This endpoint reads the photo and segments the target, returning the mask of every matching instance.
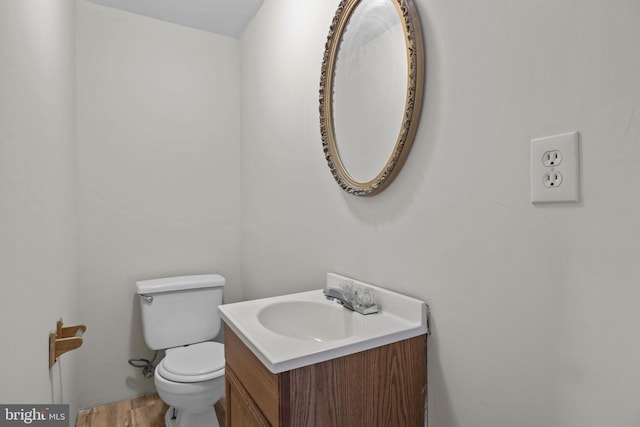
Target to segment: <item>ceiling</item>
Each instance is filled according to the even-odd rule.
[[[238,38],[261,6],[264,0],[89,0],[91,2],[170,22],[231,37]]]

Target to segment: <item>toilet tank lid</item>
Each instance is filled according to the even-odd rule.
[[[146,294],[167,292],[188,289],[216,287],[224,286],[225,282],[225,278],[218,274],[204,274],[200,275],[192,275],[162,278],[140,281],[136,282],[137,294]]]

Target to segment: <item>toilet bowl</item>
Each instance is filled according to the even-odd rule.
[[[205,342],[196,344],[167,350],[165,358],[161,360],[154,372],[154,383],[161,399],[171,407],[166,416],[166,422],[168,427],[218,427],[219,425],[212,405],[224,395],[224,345],[214,342]]]
[[[198,275],[140,281],[136,283],[141,305],[143,325],[143,334],[148,347],[155,350],[165,349],[165,356],[154,369],[154,384],[161,399],[170,407],[165,416],[166,427],[220,427],[213,406],[225,393],[224,371],[225,361],[223,344],[211,341],[219,332],[221,324],[217,308],[221,303],[224,278],[218,275]]]

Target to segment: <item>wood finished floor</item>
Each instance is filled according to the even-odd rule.
[[[164,417],[168,407],[159,397],[156,393],[146,396],[84,410],[80,411],[76,425],[76,427],[165,427]],[[214,405],[214,406],[221,427],[225,425],[224,397]]]

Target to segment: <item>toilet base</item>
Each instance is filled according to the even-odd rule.
[[[170,407],[165,415],[165,423],[167,427],[220,427],[216,414],[213,407],[206,411],[198,413],[191,413],[172,407]]]

